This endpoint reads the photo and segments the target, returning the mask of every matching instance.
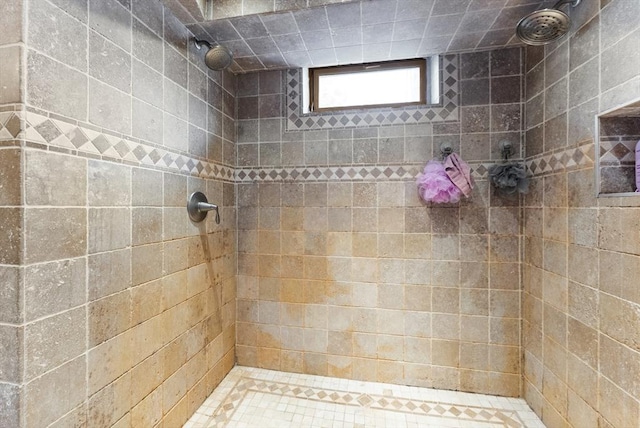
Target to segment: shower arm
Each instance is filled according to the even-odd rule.
[[[560,0],[551,8],[554,9],[560,9],[558,8],[564,5],[564,4],[571,3],[571,6],[574,8],[578,6],[581,0]]]
[[[205,40],[199,40],[198,38],[194,38],[193,40],[197,49],[199,50],[204,46],[210,49],[212,48],[212,44]],[[563,1],[565,0],[560,0]]]

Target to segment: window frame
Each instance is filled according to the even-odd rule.
[[[410,59],[350,65],[342,65],[327,67],[309,68],[309,112],[313,113],[322,112],[330,112],[363,109],[369,109],[390,108],[408,106],[423,105],[427,105],[427,83],[429,70],[428,63],[428,58]],[[417,66],[420,70],[420,101],[389,104],[382,103],[378,104],[356,105],[319,108],[315,105],[319,95],[319,80],[321,76],[340,74],[350,74],[358,72],[373,72],[383,70],[388,70],[406,68],[411,68]]]

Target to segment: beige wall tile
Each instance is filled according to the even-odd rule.
[[[86,378],[85,380],[86,362],[84,357],[79,357],[28,383],[24,388],[25,426],[44,426],[53,422],[83,402],[85,398]]]
[[[111,252],[95,254],[88,257],[88,296],[90,301],[100,298],[125,289],[131,286],[131,250],[126,249]]]
[[[132,284],[135,285],[160,278],[163,273],[163,246],[160,244],[153,244],[151,245],[147,245],[134,247],[131,252],[132,256],[131,260],[132,270]]]
[[[638,349],[640,342],[640,333],[636,327],[640,321],[640,314],[636,305],[630,302],[615,298],[602,293],[600,295],[600,328],[602,332],[634,349]]]
[[[22,99],[21,82],[22,84],[22,49],[18,46],[8,46],[1,49],[0,54],[5,59],[0,67],[0,104],[20,103]],[[21,18],[15,20],[19,23],[10,22],[6,22],[6,26],[20,26]],[[14,27],[8,31],[17,31],[18,34],[7,36],[21,38],[19,29]],[[5,25],[3,22],[3,28]]]
[[[23,318],[22,301],[23,275],[18,267],[14,266],[0,266],[0,283],[2,286],[0,293],[0,321],[6,323],[19,324]]]
[[[600,351],[604,357],[600,359],[600,372],[627,393],[633,397],[637,397],[640,386],[637,381],[640,376],[640,357],[637,351],[629,348],[611,339],[604,335],[600,335]]]
[[[137,286],[131,290],[132,310],[132,324],[134,325],[147,320],[161,313],[164,308],[163,299],[163,282],[160,280],[156,280]]]
[[[88,312],[89,320],[89,342],[92,347],[99,344],[123,332],[131,327],[131,292],[126,290],[90,303]]]
[[[549,403],[561,417],[566,417],[567,411],[567,390],[561,379],[560,379],[550,371],[545,369],[543,376],[543,388],[542,392]]]
[[[131,175],[131,201],[133,206],[162,206],[163,200],[163,173],[156,171],[139,168],[132,168]]]
[[[456,389],[460,387],[460,372],[454,368],[448,367],[436,366],[432,366],[431,372],[432,374],[432,387],[436,388],[449,389]]]
[[[518,289],[519,279],[519,265],[515,263],[491,263],[489,267],[490,273],[490,285],[491,289],[501,289],[514,290]]]
[[[129,209],[123,208],[94,208],[89,209],[88,222],[88,250],[90,254],[99,252],[124,248],[130,245],[130,213]]]
[[[567,385],[571,388],[569,394],[569,404],[571,407],[571,391],[573,391],[589,405],[594,408],[598,408],[598,396],[592,393],[598,389],[598,373],[578,358],[568,353],[567,360]]]
[[[321,376],[326,376],[328,371],[327,355],[309,352],[304,354],[303,361],[304,372]]]
[[[26,152],[25,167],[25,177],[26,203],[32,205],[82,206],[86,205],[87,185],[87,163],[84,159],[34,150]]]
[[[22,216],[23,210],[16,208],[0,208],[0,216],[4,220],[0,226],[0,258],[0,262],[4,264],[16,265],[21,263],[22,257]]]
[[[568,410],[567,421],[573,426],[597,426],[598,422],[598,415],[597,411],[576,394],[573,390],[569,390],[568,401]]]
[[[163,223],[162,212],[163,214],[162,208],[135,208],[131,210],[132,218],[131,222],[132,226],[132,245],[138,245],[147,244],[162,241]]]
[[[157,389],[147,396],[134,407],[131,409],[131,426],[152,427],[156,425],[162,418],[163,413],[162,408],[162,397],[160,389]]]
[[[24,271],[25,289],[25,320],[29,321],[66,310],[84,304],[86,299],[86,274],[85,259],[79,258],[62,261],[28,266]]]
[[[460,339],[464,341],[481,342],[486,342],[487,338],[489,335],[489,319],[481,316],[468,316],[462,315],[460,318]]]
[[[88,419],[90,426],[107,426],[112,425],[120,419],[131,408],[131,398],[130,394],[131,382],[131,377],[129,372],[122,376],[89,398],[89,406]]]
[[[58,259],[75,257],[85,255],[87,239],[86,224],[86,210],[71,208],[34,209],[26,209],[24,221],[26,231],[25,238],[25,261],[30,263]],[[42,245],[42,239],[46,239],[47,245]]]
[[[172,208],[165,207],[163,211],[163,238],[166,240],[180,239],[191,234],[195,234],[196,232],[195,226],[192,226],[188,217],[185,213],[184,207],[178,208]]]
[[[164,269],[167,274],[174,273],[186,268],[188,265],[188,253],[189,249],[188,244],[188,240],[184,239],[180,239],[176,240],[163,242],[163,257]]]
[[[92,395],[115,380],[129,370],[132,366],[132,355],[131,351],[132,341],[132,336],[130,332],[125,332],[99,345],[94,347],[89,351],[87,360],[88,370],[88,394]]]
[[[0,326],[0,337],[2,338],[3,348],[0,352],[0,379],[7,382],[11,382],[17,384],[21,383],[23,378],[23,364],[24,330],[22,327],[7,325]]]
[[[568,317],[568,349],[592,367],[597,367],[598,363],[598,358],[597,341],[598,335],[597,330],[590,328],[571,317]]]
[[[624,426],[628,421],[637,420],[640,416],[638,401],[626,394],[619,388],[605,377],[600,375],[599,382],[599,410],[603,418],[613,426]]]
[[[7,206],[21,205],[22,197],[21,178],[22,180],[21,154],[21,150],[15,149],[2,149],[0,152],[0,164],[4,165],[0,173],[0,189],[2,189],[0,196],[0,205]],[[0,91],[0,105],[3,96]],[[7,52],[4,48],[2,52]],[[0,76],[2,76],[2,72],[0,72]],[[4,79],[4,77],[0,77],[0,79]]]
[[[78,356],[86,351],[86,318],[85,309],[81,307],[47,318],[39,320],[25,326],[25,380],[30,380]]]
[[[564,277],[550,272],[544,271],[542,274],[542,295],[544,302],[548,303],[553,306],[562,310],[566,307],[568,288],[568,280]]]

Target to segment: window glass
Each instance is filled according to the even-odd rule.
[[[412,105],[413,104],[426,104],[426,60],[421,59],[352,66],[345,66],[311,69],[310,74],[311,93],[312,99],[311,103],[313,111],[334,110],[341,110],[351,108]]]

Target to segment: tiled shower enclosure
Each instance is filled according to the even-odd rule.
[[[308,385],[307,410],[349,397],[389,422],[389,390],[402,406],[414,406],[420,393],[424,414],[409,408],[402,418],[431,417],[433,393],[455,407],[453,390],[502,396],[485,418],[517,417],[525,402],[548,427],[640,427],[640,227],[640,196],[633,195],[631,150],[640,133],[636,120],[603,119],[598,146],[594,128],[596,115],[640,99],[640,0],[582,0],[577,7],[564,6],[572,20],[569,36],[545,46],[523,47],[513,35],[513,25],[528,12],[554,3],[540,0],[301,0],[212,0],[210,17],[197,0],[3,0],[0,13],[0,427],[180,427],[212,397],[251,414],[271,386],[285,394],[273,400],[297,407],[290,384]],[[302,112],[303,65],[440,55],[441,105],[312,114]],[[414,180],[429,159],[441,156],[441,146],[451,146],[471,167],[475,185],[472,196],[455,205],[428,205],[418,199]],[[488,168],[503,161],[499,144],[505,140],[515,148],[510,160],[525,163],[530,180],[529,193],[519,197],[500,194],[488,183]],[[227,71],[209,71],[192,35],[228,45],[237,58]],[[185,207],[188,195],[197,190],[221,207],[221,222],[190,223]],[[251,389],[253,399],[238,400],[228,383]],[[595,189],[597,168],[616,178]],[[474,423],[483,411],[474,409],[454,423]],[[624,197],[595,197],[623,189]],[[440,388],[422,393],[414,387]]]

